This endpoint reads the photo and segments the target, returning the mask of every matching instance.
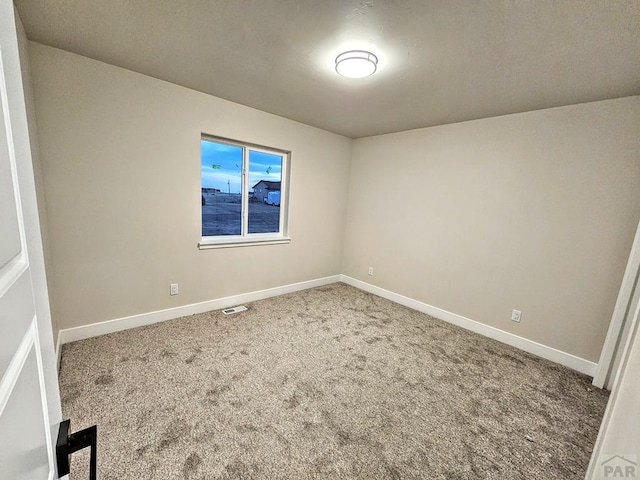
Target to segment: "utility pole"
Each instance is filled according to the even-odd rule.
[[[230,196],[230,180],[228,180],[228,193]]]

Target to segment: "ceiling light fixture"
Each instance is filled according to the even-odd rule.
[[[348,78],[363,78],[372,75],[377,69],[378,58],[373,53],[362,50],[352,50],[339,54],[335,60],[335,68],[337,73]]]

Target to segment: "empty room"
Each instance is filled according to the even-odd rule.
[[[637,0],[267,1],[0,0],[0,98],[3,112],[0,153],[0,477],[10,479],[570,479],[639,478],[640,451],[640,4]]]

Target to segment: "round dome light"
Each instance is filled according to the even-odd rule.
[[[363,78],[372,75],[377,69],[378,58],[373,54],[367,51],[359,50],[351,50],[343,53],[337,56],[335,60],[336,65],[335,68],[337,73],[348,78]]]

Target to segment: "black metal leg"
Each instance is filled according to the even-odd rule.
[[[65,420],[60,425],[56,447],[56,453],[59,477],[69,474],[69,456],[79,450],[90,447],[90,475],[89,480],[97,480],[97,426],[95,425],[75,433],[69,435],[70,425],[70,420]]]

